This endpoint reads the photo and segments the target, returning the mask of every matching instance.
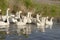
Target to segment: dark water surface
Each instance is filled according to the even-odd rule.
[[[10,27],[9,27],[9,34],[4,35],[5,38],[4,39],[2,38],[2,39],[0,38],[0,40],[60,40],[60,24],[55,24],[52,29],[49,29],[49,28],[45,30],[45,32],[42,32],[36,28],[36,25],[33,24],[27,24],[27,25],[25,25],[27,28],[30,28],[30,29],[28,29],[30,31],[30,34],[26,37],[24,35],[18,35],[18,33],[17,33],[17,25],[14,24],[10,24]],[[30,30],[31,29],[31,30]]]

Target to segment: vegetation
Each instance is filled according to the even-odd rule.
[[[60,5],[54,4],[48,5],[50,4],[40,4],[33,2],[35,1],[29,0],[9,0],[11,1],[3,0],[5,1],[1,0],[0,1],[0,9],[2,9],[2,13],[5,14],[6,8],[8,7],[12,8],[10,9],[15,11],[20,10],[21,10],[25,12],[30,11],[31,11],[35,14],[37,14],[38,13],[43,15],[44,16],[49,16],[60,17]]]
[[[6,32],[4,31],[0,31],[0,39],[2,39],[0,40],[5,39],[6,35]]]
[[[5,13],[7,6],[7,0],[0,0],[0,8],[2,11],[2,13]]]

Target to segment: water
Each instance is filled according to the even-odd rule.
[[[47,28],[46,30],[45,28],[45,32],[42,32],[35,27],[37,26],[33,24],[29,24],[25,25],[27,27],[25,28],[26,32],[25,33],[29,34],[26,36],[27,35],[22,35],[18,33],[17,34],[18,27],[17,29],[17,25],[13,24],[10,24],[9,30],[9,34],[5,34],[4,37],[6,38],[2,39],[4,38],[1,39],[0,37],[0,40],[60,40],[60,24],[56,24],[52,26],[54,27],[51,29]],[[26,29],[27,28],[29,29]]]

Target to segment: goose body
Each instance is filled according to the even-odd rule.
[[[42,30],[42,32],[45,32],[45,18],[41,18],[41,21],[37,23],[37,28]]]
[[[9,26],[9,18],[8,13],[9,9],[7,9],[6,18],[7,16],[6,20],[7,18],[7,22],[1,21],[0,22],[0,28],[8,28]]]
[[[27,21],[26,17],[24,17],[24,19],[19,21],[18,23],[17,21],[17,25],[26,25]]]
[[[32,21],[31,18],[32,20],[31,14],[33,13],[29,12],[28,11],[27,18],[27,23],[32,23]]]
[[[50,20],[50,22],[47,17],[46,22],[46,28],[50,27],[51,30],[52,28],[53,23],[52,19],[53,21],[53,16]]]
[[[25,17],[24,15],[22,20],[20,17],[19,15],[19,17],[20,19],[21,20],[16,23],[19,28],[19,25],[26,25],[27,21],[26,15]],[[20,10],[19,14],[22,12]],[[23,27],[22,26],[22,28],[23,28]]]
[[[0,21],[0,28],[8,28],[9,27],[9,23],[7,23]]]
[[[17,33],[21,33],[20,32],[20,30],[26,28],[26,26],[25,26],[27,22],[26,16],[23,16],[22,20],[20,17],[20,21],[16,22],[18,30],[17,29]],[[19,35],[20,35],[21,34],[19,34]]]

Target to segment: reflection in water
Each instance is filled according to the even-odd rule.
[[[18,28],[16,24],[10,24],[9,31],[9,35],[8,33],[5,37],[5,40],[36,40],[34,39],[39,40],[58,40],[59,39],[60,40],[60,26],[59,28],[60,25],[53,25],[53,29],[51,30],[47,28],[47,30],[44,26],[44,28],[40,26],[39,27],[38,29],[37,26],[33,24],[29,24],[25,25],[25,27],[26,28],[22,29]],[[20,26],[20,27],[24,27],[24,26]],[[27,38],[26,39],[26,37],[27,37]]]
[[[17,32],[20,36],[20,34],[31,34],[31,27],[28,23],[28,25],[20,26],[21,27],[26,27],[24,28],[19,28],[18,27]]]
[[[45,26],[39,26],[38,29],[39,31],[44,32],[45,32]]]
[[[19,36],[24,33],[22,32],[25,31],[25,28],[22,28],[26,26],[24,25],[25,26],[20,26],[20,24],[18,28],[17,26],[17,32]]]
[[[9,26],[9,30],[7,31],[10,33],[6,35],[6,40],[17,40],[18,39],[17,36],[18,36],[17,29],[17,25],[13,23],[12,22]]]
[[[16,40],[20,39],[19,36],[23,35],[27,37],[29,37],[26,35],[31,34],[31,27],[28,23],[28,25],[20,26],[21,27],[26,27],[24,28],[18,28],[16,24],[10,24],[9,30],[9,34],[7,34],[6,40]]]

